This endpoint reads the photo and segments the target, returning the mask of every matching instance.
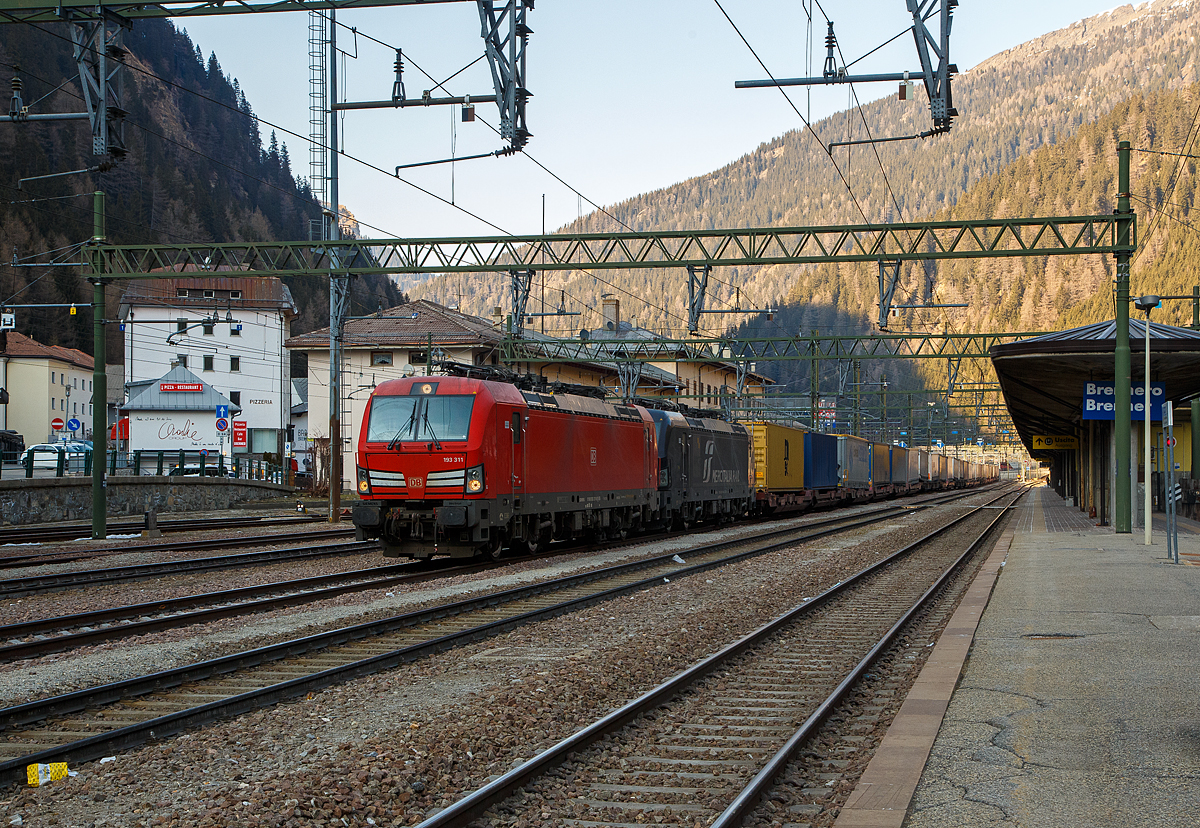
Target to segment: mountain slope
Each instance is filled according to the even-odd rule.
[[[834,151],[854,191],[857,207],[811,134],[797,130],[763,144],[757,150],[713,173],[632,198],[608,209],[616,220],[598,212],[561,229],[570,232],[658,229],[811,225],[859,221],[926,220],[957,204],[964,192],[1040,147],[1064,141],[1135,94],[1182,89],[1200,81],[1200,49],[1195,36],[1200,19],[1200,4],[1192,0],[1161,0],[1136,7],[1123,6],[992,57],[955,80],[955,101],[961,115],[950,134],[930,140],[878,145],[886,180],[870,148]],[[782,266],[767,268],[721,268],[710,307],[728,306],[736,288],[741,288],[742,306],[763,306],[786,298],[812,309],[795,316],[798,328],[830,327],[820,314],[832,308],[839,325],[860,328],[875,314],[875,274],[870,267],[825,268]],[[569,309],[586,311],[584,319],[572,318],[573,328],[595,325],[600,293],[612,292],[624,300],[624,314],[649,327],[679,334],[686,315],[686,275],[671,271],[546,275],[547,305],[553,307],[564,290]],[[433,279],[413,288],[412,294],[460,304],[467,312],[486,313],[495,305],[509,307],[505,282],[499,277],[446,277]],[[874,136],[913,134],[928,126],[927,104],[884,99],[863,107]],[[923,268],[905,280],[909,298],[931,295],[947,299],[955,292],[942,285],[936,268]],[[844,114],[814,125],[823,141],[865,137],[859,120],[848,134]],[[1044,314],[992,315],[988,318],[1005,325],[1048,319]],[[1084,214],[1108,210],[1100,203],[1078,206]],[[999,294],[983,292],[989,307],[1000,304]],[[716,331],[725,317],[705,320]]]

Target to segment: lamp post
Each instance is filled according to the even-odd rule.
[[[1150,463],[1151,441],[1151,403],[1150,380],[1150,311],[1161,303],[1158,295],[1144,295],[1134,300],[1135,306],[1146,313],[1144,344],[1144,436],[1144,545],[1151,545],[1151,508]]]

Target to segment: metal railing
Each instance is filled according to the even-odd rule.
[[[182,451],[114,451],[105,453],[108,476],[197,476],[270,482],[292,486],[296,484],[294,472],[289,468],[259,459],[234,456],[231,464],[223,454],[214,459],[204,454]],[[25,452],[23,461],[17,453],[4,452],[0,469],[0,477],[33,479],[35,468],[53,471],[53,477],[88,477],[92,474],[93,451],[33,450]]]

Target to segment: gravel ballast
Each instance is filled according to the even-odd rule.
[[[685,578],[312,695],[117,755],[114,762],[82,764],[77,776],[39,789],[9,786],[0,799],[4,825],[19,816],[23,825],[360,825],[409,825],[456,799],[460,792],[503,772],[722,645],[923,534],[946,515],[963,512],[957,505],[892,518],[881,524]],[[596,555],[558,556],[490,573],[438,581],[397,594],[348,596],[317,606],[171,632],[12,665],[0,673],[0,695],[6,703],[129,676],[151,665],[160,668],[275,638],[290,638],[315,627],[357,621],[484,589],[494,590],[643,553],[625,549]],[[656,543],[664,552],[701,542],[694,536]],[[747,527],[736,527],[717,534],[745,533]]]

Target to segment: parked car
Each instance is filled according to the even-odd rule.
[[[184,464],[182,467],[177,464],[168,471],[168,476],[200,476],[201,473],[199,464]],[[205,477],[235,477],[234,471],[228,466],[222,471],[220,467],[215,464],[206,464],[203,471]]]
[[[28,447],[21,454],[18,461],[23,466],[27,461],[27,456],[33,453],[33,468],[57,469],[59,455],[64,455],[65,464],[82,464],[84,460],[84,453],[85,449],[78,444],[64,443],[38,444]]]

